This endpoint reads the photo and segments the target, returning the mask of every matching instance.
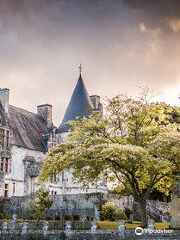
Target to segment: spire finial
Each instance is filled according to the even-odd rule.
[[[80,62],[79,69],[80,75],[82,71],[82,67],[83,68],[81,63]]]

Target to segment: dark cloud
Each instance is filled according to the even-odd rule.
[[[11,103],[34,111],[36,104],[48,102],[54,105],[54,114],[56,123],[58,124],[68,102],[78,76],[77,68],[80,61],[84,66],[83,76],[90,93],[94,94],[107,95],[121,91],[136,92],[135,85],[148,85],[161,93],[171,87],[177,88],[180,78],[180,44],[179,40],[180,34],[180,1],[166,0],[152,1],[103,0],[7,0],[0,0],[0,67],[1,87],[9,87],[11,91]]]

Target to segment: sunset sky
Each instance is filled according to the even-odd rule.
[[[155,98],[176,105],[180,105],[179,95],[180,91],[180,1],[176,0],[100,0],[0,0],[0,88],[10,88],[10,104],[35,112],[37,104],[49,103],[53,105],[55,125],[60,123],[78,78],[78,66],[81,61],[83,68],[83,78],[90,94],[97,94],[103,97],[113,95],[119,92],[127,92],[134,95],[138,92],[137,86],[148,86],[160,95]]]

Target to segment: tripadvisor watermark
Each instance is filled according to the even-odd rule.
[[[173,230],[164,230],[166,229],[162,230],[158,230],[144,229],[140,227],[137,227],[135,230],[135,234],[138,235],[147,234],[145,233],[152,234],[169,234],[173,232]]]

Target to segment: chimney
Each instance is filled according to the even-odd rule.
[[[48,104],[45,104],[37,106],[37,113],[42,116],[45,120],[47,124],[48,127],[52,126],[52,105]]]
[[[94,108],[94,111],[98,111],[103,112],[103,106],[100,100],[100,96],[96,95],[92,95],[91,97],[90,95],[90,98]]]
[[[4,89],[0,89],[0,100],[5,112],[8,113],[9,109],[9,89],[5,88]]]

